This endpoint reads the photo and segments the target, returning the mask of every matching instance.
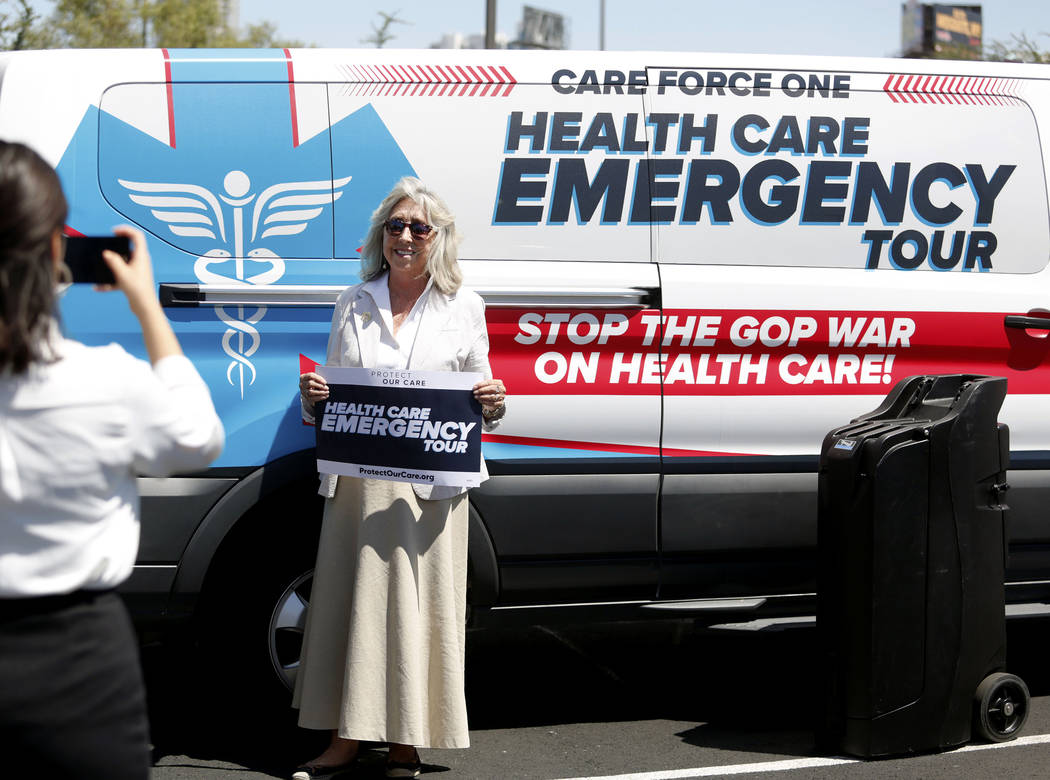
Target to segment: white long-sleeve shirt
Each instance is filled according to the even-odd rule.
[[[154,365],[133,357],[117,345],[90,348],[72,340],[56,340],[57,361],[37,364],[21,375],[0,374],[0,598],[59,594],[81,589],[104,589],[116,586],[130,575],[136,557],[139,537],[139,499],[135,479],[137,474],[161,476],[204,468],[222,451],[224,432],[206,386],[189,360],[182,355],[165,357]]]
[[[385,326],[381,331],[376,356],[376,368],[404,370],[408,366],[420,320],[433,284],[433,278],[429,279],[426,286],[401,324],[396,338],[394,334],[393,317],[387,272],[372,280],[363,284],[362,289],[372,297]]]

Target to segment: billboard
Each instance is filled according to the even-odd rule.
[[[982,15],[980,6],[964,6],[932,5],[934,48],[934,52],[947,52],[953,50],[957,52],[959,57],[969,54],[974,58],[980,58],[982,47]]]
[[[523,15],[520,27],[520,35],[516,45],[522,48],[565,49],[567,44],[567,33],[564,15],[554,12],[539,9],[525,5],[522,10]]]
[[[982,55],[982,10],[980,5],[957,5],[923,4],[910,0],[902,6],[902,25],[901,29],[902,55],[908,57],[937,57],[959,59],[980,59]]]

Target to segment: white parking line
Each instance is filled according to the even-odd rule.
[[[762,772],[772,772],[857,763],[856,759],[826,758],[802,758],[798,759],[720,766],[699,767],[687,769],[633,773],[595,777],[566,778],[562,780],[677,780],[681,778],[717,777],[729,775]]]
[[[721,766],[698,767],[685,769],[632,773],[613,775],[565,778],[561,780],[681,780],[689,778],[716,777],[753,773],[778,772],[859,763],[860,759],[814,757]],[[1050,743],[1050,734],[1042,734],[1018,738],[1010,742],[967,745],[948,753],[970,752]]]
[[[1016,738],[1018,739],[1008,742],[967,745],[951,751],[955,753],[1014,747],[1030,745],[1050,743],[1050,734],[1042,734]]]

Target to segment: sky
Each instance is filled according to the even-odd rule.
[[[900,48],[901,0],[695,0],[605,0],[605,49],[613,50],[689,51],[815,54],[867,56],[897,56]],[[275,23],[281,36],[325,47],[360,47],[378,22],[380,9],[410,23],[392,27],[395,38],[387,48],[427,48],[447,33],[480,34],[485,30],[485,0],[387,0],[381,3],[358,0],[240,0],[241,25],[265,20]],[[985,0],[982,4],[985,45],[994,40],[1009,41],[1011,35],[1023,33],[1034,38],[1050,31],[1050,0]],[[599,49],[600,0],[533,0],[527,5],[564,14],[569,23],[569,49]],[[496,30],[514,39],[524,4],[520,0],[497,0]],[[1043,49],[1050,49],[1050,35],[1038,38]]]

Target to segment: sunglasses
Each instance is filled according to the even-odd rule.
[[[412,236],[418,238],[425,238],[434,230],[433,226],[420,222],[415,221],[410,223],[400,218],[393,218],[384,222],[384,227],[391,236],[397,237],[401,236],[405,228],[408,227]]]

